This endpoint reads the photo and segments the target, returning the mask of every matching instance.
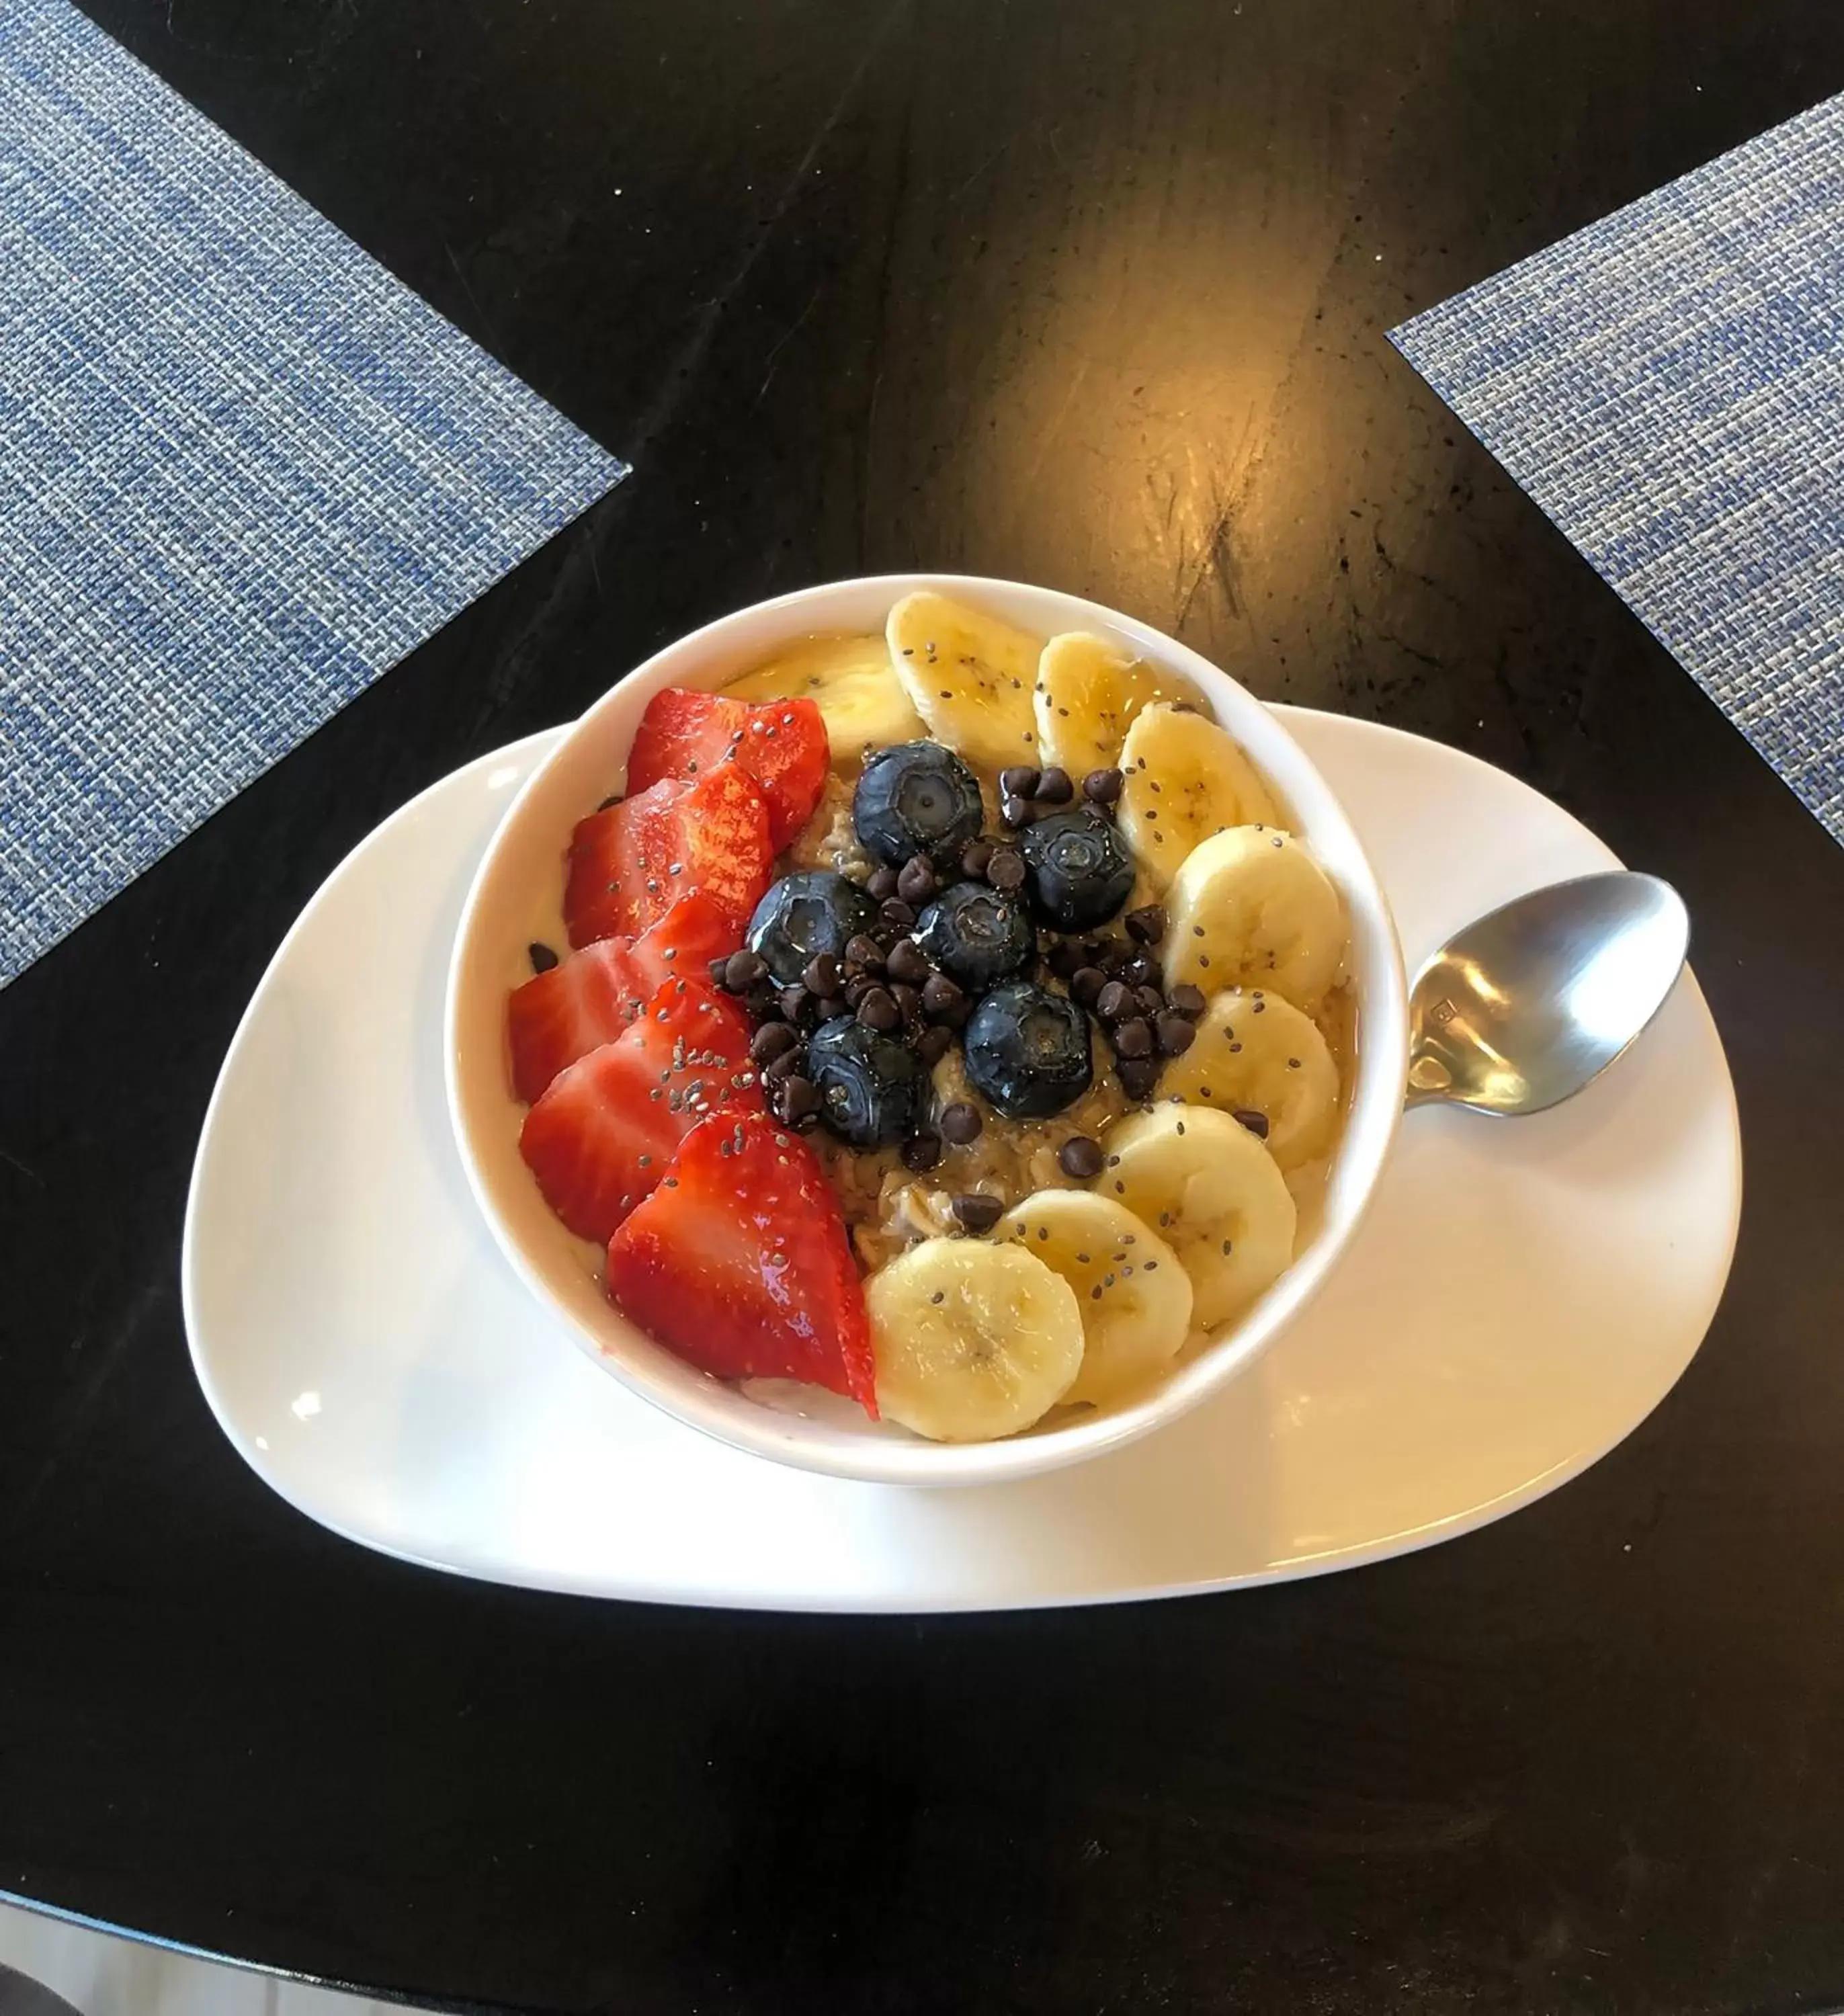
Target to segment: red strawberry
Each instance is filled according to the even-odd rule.
[[[704,982],[711,959],[737,949],[740,937],[725,911],[705,894],[696,891],[678,902],[637,939],[607,938],[585,946],[513,991],[508,1005],[508,1026],[513,1087],[517,1097],[529,1105],[537,1100],[558,1073],[578,1059],[618,1036],[663,982],[681,974]]]
[[[654,696],[643,715],[628,758],[628,789],[639,792],[665,777],[683,781],[705,774],[726,761],[733,761],[756,780],[770,805],[772,844],[777,851],[790,844],[813,815],[825,783],[830,761],[830,742],[819,707],[810,700],[788,700],[755,704],[697,691],[668,687]]]
[[[660,988],[618,1039],[589,1053],[560,1073],[526,1116],[520,1147],[553,1211],[578,1237],[605,1243],[626,1215],[660,1180],[681,1138],[712,1113],[759,1113],[762,1095],[748,1057],[748,1030],[737,1009],[696,981],[672,980]]]
[[[773,877],[774,853],[766,802],[751,778],[733,765],[723,765],[692,784],[663,781],[580,822],[573,835],[564,911],[570,942],[578,947],[610,936],[638,936],[693,889],[702,891],[728,913],[739,935]]]
[[[709,1119],[686,1136],[661,1186],[626,1219],[608,1246],[607,1280],[610,1298],[639,1327],[691,1364],[721,1377],[776,1377],[796,1379],[853,1396],[875,1419],[874,1370],[864,1298],[837,1197],[812,1149],[760,1113]]]

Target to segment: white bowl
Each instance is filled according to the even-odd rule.
[[[920,1485],[986,1483],[1047,1471],[1122,1445],[1184,1413],[1243,1370],[1276,1339],[1325,1281],[1368,1204],[1402,1114],[1406,1052],[1406,989],[1394,924],[1374,871],[1337,801],[1299,747],[1254,696],[1190,650],[1129,617],[1059,592],[981,578],[913,574],[852,580],[801,591],[739,611],[672,644],[632,671],[585,713],[513,801],[481,862],[463,909],[450,971],[446,1012],[447,1089],[455,1134],[474,1194],[502,1251],[534,1295],[567,1325],[582,1348],[632,1390],[680,1420],[732,1445],[799,1467],[865,1481]],[[893,603],[920,589],[952,594],[1039,635],[1082,628],[1118,637],[1138,655],[1191,680],[1293,809],[1299,832],[1345,895],[1351,920],[1351,969],[1358,1010],[1354,1081],[1318,1224],[1288,1271],[1216,1342],[1183,1359],[1160,1385],[1131,1405],[1072,1416],[1003,1441],[964,1445],[927,1443],[817,1394],[810,1412],[791,1413],[694,1370],[630,1324],[604,1298],[596,1273],[599,1255],[553,1217],[517,1152],[523,1108],[511,1093],[503,1030],[507,991],[528,972],[524,948],[535,936],[560,943],[563,858],[574,826],[610,790],[650,697],[668,685],[714,689],[809,633],[880,630]]]

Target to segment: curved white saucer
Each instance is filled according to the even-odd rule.
[[[1678,1378],[1713,1316],[1734,1249],[1741,1161],[1733,1093],[1714,1024],[1688,974],[1641,1041],[1586,1094],[1545,1115],[1509,1122],[1434,1108],[1411,1114],[1352,1251],[1301,1322],[1223,1395],[1137,1445],[1046,1478],[949,1492],[855,1484],[791,1470],[722,1447],[658,1413],[597,1370],[524,1293],[480,1221],[450,1142],[441,1057],[443,987],[455,923],[480,850],[548,734],[482,759],[430,789],[370,836],[328,880],[283,944],[239,1028],[206,1118],[185,1222],[182,1289],[196,1370],[226,1435],[276,1491],[333,1530],[401,1557],[507,1582],[646,1600],[789,1609],[940,1611],[1118,1600],[1298,1576],[1380,1558],[1472,1529],[1557,1487],[1628,1434]],[[1531,887],[1618,864],[1570,815],[1508,776],[1440,745],[1342,718],[1285,709],[1288,725],[1340,794],[1392,896],[1410,972],[1453,928]]]

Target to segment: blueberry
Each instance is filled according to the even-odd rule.
[[[748,926],[746,942],[779,985],[789,987],[801,981],[809,964],[821,955],[837,959],[852,937],[866,931],[877,918],[877,905],[866,894],[842,876],[829,870],[810,870],[786,876],[772,884],[757,906]]]
[[[826,1023],[809,1039],[805,1073],[819,1093],[820,1116],[827,1128],[855,1148],[866,1150],[895,1144],[914,1133],[920,1118],[928,1082],[925,1067],[905,1043],[851,1017],[838,1017]]]
[[[870,758],[856,786],[853,805],[854,826],[860,842],[873,856],[888,867],[900,869],[919,855],[942,865],[953,859],[978,833],[984,814],[978,781],[967,765],[941,743],[924,740],[886,747]]]
[[[1124,840],[1114,824],[1089,811],[1079,809],[1052,814],[1026,827],[1019,841],[1031,873],[1030,891],[1034,910],[1048,925],[1065,931],[1089,931],[1114,916],[1127,898],[1135,881],[1135,868]]]
[[[978,992],[1029,964],[1035,952],[1035,932],[1022,897],[969,880],[953,885],[922,911],[913,933],[914,941],[927,959],[965,988]]]
[[[1046,1118],[1064,1111],[1089,1088],[1092,1075],[1090,1028],[1087,1017],[1076,1003],[1025,981],[1010,981],[995,988],[981,1002],[967,1025],[964,1037],[964,1066],[968,1080],[1003,1115],[1013,1119]]]

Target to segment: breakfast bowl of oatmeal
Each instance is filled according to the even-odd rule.
[[[686,1423],[739,1448],[809,1469],[868,1481],[927,1485],[998,1481],[1077,1462],[1143,1435],[1232,1380],[1280,1336],[1338,1262],[1376,1185],[1403,1106],[1406,990],[1388,905],[1349,823],[1312,763],[1260,701],[1195,653],[1118,612],[1048,590],[971,578],[900,575],[806,589],[708,625],[628,674],[571,729],[507,809],[465,903],[449,975],[445,1032],[450,1116],[469,1183],[507,1261],[578,1344],[624,1384]]]

